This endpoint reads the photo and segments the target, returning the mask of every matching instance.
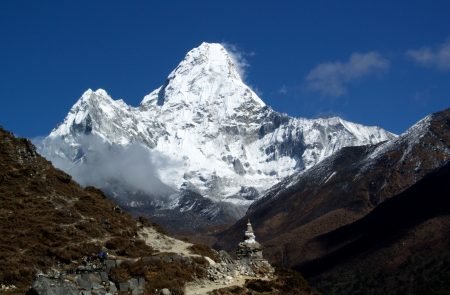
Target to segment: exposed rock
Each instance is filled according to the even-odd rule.
[[[244,175],[246,172],[240,160],[239,159],[235,159],[233,162],[233,167],[235,172],[240,175]]]
[[[243,186],[242,186],[238,194],[240,196],[247,200],[255,200],[259,197],[259,193],[257,189],[253,187]]]
[[[119,284],[119,291],[123,292],[127,292],[130,288],[130,286],[128,282],[123,282]]]
[[[91,288],[91,283],[87,278],[83,278],[83,276],[79,275],[78,274],[75,278],[75,281],[79,288],[86,290],[90,290]]]
[[[118,290],[116,286],[113,282],[110,281],[108,287],[107,286],[107,291],[112,294],[115,294]]]
[[[28,294],[50,295],[77,294],[84,294],[88,295],[95,294],[118,294],[118,292],[130,292],[134,295],[143,294],[145,290],[145,278],[132,278],[127,281],[119,282],[119,288],[116,287],[115,283],[109,280],[109,273],[112,269],[120,264],[121,260],[107,259],[102,263],[100,261],[86,257],[84,260],[85,265],[79,266],[74,270],[63,272],[52,271],[45,275],[42,274],[35,278],[33,285]]]
[[[109,275],[105,272],[101,272],[100,275],[102,282],[107,282],[109,281],[108,276]]]
[[[45,276],[38,276],[33,283],[31,290],[30,289],[29,294],[46,295],[78,295],[79,291],[75,284],[70,282],[57,279],[53,279]]]
[[[109,259],[105,261],[106,271],[110,271],[112,268],[116,267],[116,261],[111,259]]]
[[[223,250],[220,250],[219,252],[219,256],[221,261],[226,263],[229,264],[233,264],[234,262],[233,258],[228,254],[229,253]]]

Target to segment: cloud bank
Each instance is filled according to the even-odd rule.
[[[326,96],[339,97],[346,93],[348,85],[353,81],[372,74],[388,70],[390,66],[390,62],[385,58],[376,52],[370,52],[366,53],[353,53],[350,57],[348,61],[344,62],[339,61],[333,62],[328,62],[320,64],[311,70],[306,77],[305,80],[307,88],[314,91],[317,91]]]
[[[178,164],[138,143],[123,146],[110,144],[95,135],[82,136],[81,145],[77,148],[65,146],[61,140],[60,146],[53,141],[58,139],[51,139],[53,143],[42,142],[42,145],[64,147],[65,151],[78,159],[73,163],[65,157],[61,157],[61,150],[51,152],[43,155],[54,164],[54,166],[64,171],[72,176],[74,180],[84,186],[94,186],[109,192],[111,188],[120,188],[120,195],[113,196],[127,202],[131,201],[132,196],[138,194],[145,194],[150,197],[159,199],[167,197],[175,191],[161,181],[158,174],[159,167]],[[41,153],[40,143],[37,148]]]
[[[437,46],[433,47],[424,47],[417,49],[411,49],[406,52],[406,56],[417,64],[421,66],[430,67],[436,68],[440,70],[450,70],[450,38],[443,43]]]

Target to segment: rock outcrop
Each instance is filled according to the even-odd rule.
[[[102,258],[98,257],[85,257],[82,264],[75,268],[62,271],[53,270],[45,274],[38,274],[34,280],[32,286],[27,294],[42,295],[76,295],[81,294],[85,295],[92,294],[99,294],[112,295],[121,292],[131,292],[132,295],[144,294],[145,290],[145,277],[128,278],[116,283],[111,280],[111,271],[125,261],[124,259],[106,258],[104,255]]]

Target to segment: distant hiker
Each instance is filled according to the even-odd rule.
[[[102,262],[107,259],[108,253],[105,251],[103,250],[99,252],[97,256],[98,256],[98,257]]]

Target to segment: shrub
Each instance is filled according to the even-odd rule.
[[[121,237],[115,237],[105,242],[105,247],[110,250],[115,250],[116,254],[121,256],[136,257],[149,256],[153,254],[154,252],[150,246],[146,245],[144,241],[139,239],[135,240],[133,239],[129,239]]]
[[[247,288],[259,292],[271,292],[273,283],[271,281],[257,280],[250,280],[246,285]]]
[[[190,249],[191,253],[199,255],[204,257],[205,256],[206,256],[212,259],[216,262],[220,262],[220,258],[217,252],[205,245],[198,244],[194,244],[188,248],[189,251]]]
[[[196,278],[201,278],[206,276],[206,271],[203,266],[198,264],[193,260],[186,258],[174,260],[170,260],[171,254],[162,254],[164,255],[153,256],[138,260],[137,262],[131,263],[123,263],[111,272],[111,277],[114,282],[119,283],[127,280],[132,277],[144,277],[146,281],[146,294],[151,294],[156,289],[160,289],[167,288],[171,290],[172,294],[183,294],[184,286],[187,282],[194,280]]]

